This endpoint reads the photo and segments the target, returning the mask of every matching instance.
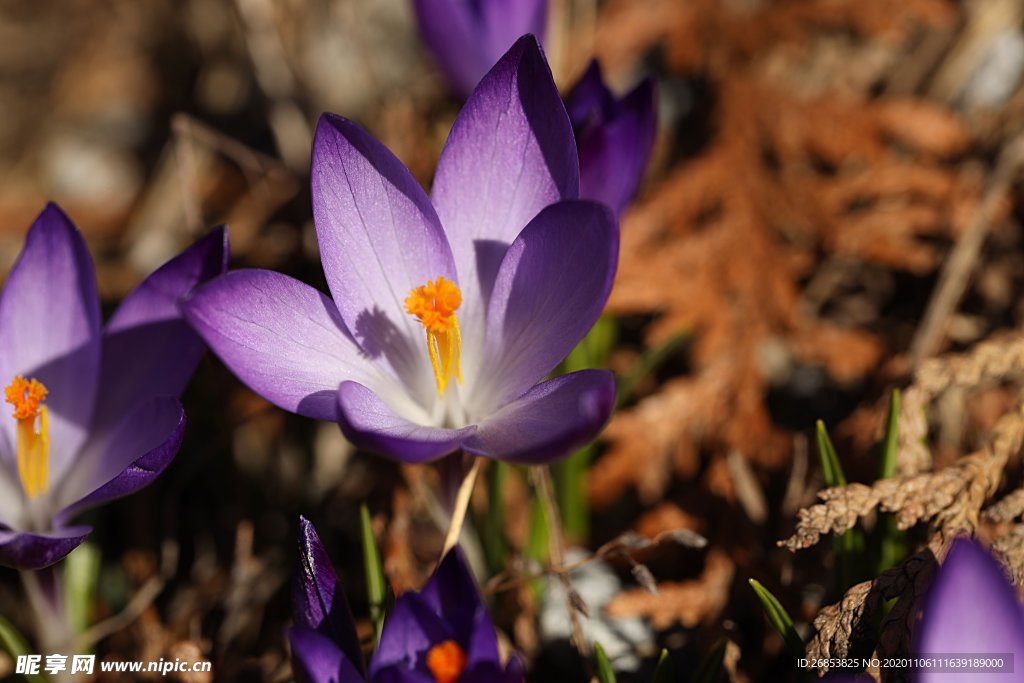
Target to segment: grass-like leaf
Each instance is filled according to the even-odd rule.
[[[816,437],[825,485],[828,487],[845,486],[847,482],[836,452],[823,421],[819,419],[816,423]]]
[[[652,683],[674,683],[676,680],[674,668],[671,658],[667,650],[663,649],[659,658],[657,666],[652,679]]]
[[[600,683],[616,683],[616,677],[606,653],[603,647],[597,642],[594,643],[594,652],[597,665],[597,673]]]
[[[715,646],[711,651],[700,663],[690,680],[690,683],[717,683],[722,675],[724,658],[728,642],[724,637]]]
[[[101,557],[98,549],[93,543],[82,543],[63,562],[63,580],[67,617],[73,633],[77,635],[83,633],[89,626],[91,608],[94,603],[96,588],[99,584],[100,564]]]
[[[616,401],[616,407],[620,407],[629,401],[640,382],[659,367],[690,338],[691,334],[689,330],[684,330],[669,339],[659,347],[651,349],[644,353],[630,372],[624,377],[619,380]]]
[[[0,615],[0,645],[11,657],[16,662],[18,657],[33,654],[30,650],[27,642],[24,638],[10,622]],[[50,679],[42,674],[24,674],[23,677],[31,683],[46,683]]]
[[[360,511],[362,546],[368,598],[370,603],[371,617],[375,625],[375,642],[379,641],[380,634],[383,626],[385,606],[387,597],[387,583],[384,573],[380,554],[373,531],[369,510],[365,504],[360,504]]]
[[[755,579],[751,578],[747,580],[760,600],[768,620],[782,636],[792,655],[799,658],[804,656],[804,643],[795,629],[793,620],[774,595]]]

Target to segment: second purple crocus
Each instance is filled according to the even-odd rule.
[[[332,298],[290,277],[264,270],[233,271],[198,289],[184,305],[189,321],[227,365],[259,394],[285,409],[320,420],[336,420],[353,444],[405,462],[430,462],[461,449],[474,455],[523,463],[545,462],[565,455],[597,435],[611,415],[615,381],[607,371],[586,370],[543,381],[595,323],[609,295],[618,257],[618,224],[607,206],[578,199],[578,158],[568,118],[536,39],[528,36],[518,41],[480,83],[456,120],[440,158],[430,199],[398,159],[357,125],[331,114],[320,118],[311,161],[313,212],[322,263]]]
[[[27,234],[25,245],[0,294],[0,380],[6,388],[0,413],[0,564],[22,569],[40,569],[59,561],[84,540],[91,528],[68,524],[78,512],[143,488],[171,462],[181,443],[185,417],[179,399],[205,347],[180,316],[178,302],[193,286],[225,271],[227,255],[226,233],[219,229],[157,270],[123,301],[106,326],[102,326],[94,269],[82,236],[59,208],[51,204],[40,214]]]
[[[293,599],[295,625],[289,632],[295,676],[306,683],[354,683],[358,681],[375,683],[523,683],[524,673],[520,661],[515,656],[503,665],[498,648],[497,635],[474,581],[458,549],[448,553],[421,592],[409,592],[400,596],[385,620],[378,647],[367,669],[364,664],[350,610],[327,555],[312,524],[303,517],[300,521],[299,568]]]
[[[657,115],[654,80],[648,77],[622,98],[616,98],[604,84],[598,62],[594,60],[566,98],[567,110],[574,129],[579,154],[580,174],[580,197],[602,201],[620,215],[636,193],[653,149],[657,127]]]
[[[532,34],[542,41],[545,33],[548,5],[547,0],[413,0],[417,21],[423,41],[433,54],[454,92],[461,97],[467,97],[483,77],[521,35]]]

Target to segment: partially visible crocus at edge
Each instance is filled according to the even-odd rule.
[[[594,59],[566,99],[566,105],[576,138],[580,168],[580,196],[606,203],[620,216],[636,193],[653,150],[657,127],[657,115],[655,81],[647,77],[625,96],[617,99],[604,83],[598,62]]]
[[[1024,681],[1024,608],[1000,564],[976,541],[964,537],[954,541],[928,593],[917,629],[912,656],[927,661],[933,661],[933,666],[919,667],[911,679],[916,683],[970,683],[982,680],[997,683]],[[968,671],[959,663],[954,667],[945,667],[934,659],[974,657],[990,661],[998,659],[1001,654],[1006,668],[999,670],[990,665]],[[869,677],[839,674],[826,677],[830,683],[856,683]]]
[[[295,676],[302,683],[346,683],[360,681],[373,683],[523,683],[524,673],[520,661],[513,656],[503,665],[498,647],[497,634],[474,581],[458,548],[448,553],[421,592],[408,592],[399,597],[384,622],[379,644],[367,668],[364,664],[350,610],[327,555],[313,526],[308,520],[300,519],[299,570],[294,591],[294,626],[289,632]]]
[[[548,0],[412,0],[422,40],[432,53],[454,92],[461,97],[468,96],[484,76],[521,35],[532,34],[543,42],[548,10]]]
[[[967,672],[922,667],[914,678],[919,683],[964,683],[981,680],[999,683],[1006,681],[1024,681],[1024,609],[1000,564],[976,541],[963,538],[955,540],[949,551],[927,598],[918,630],[915,651],[919,657],[970,655],[985,658],[1001,654],[1012,654],[1013,661],[1008,672],[998,673],[990,669]]]
[[[78,512],[131,493],[149,484],[171,461],[180,447],[185,417],[179,398],[205,347],[180,316],[178,301],[194,286],[226,270],[226,233],[220,228],[154,272],[125,299],[106,325],[102,325],[94,268],[81,234],[59,208],[51,204],[44,209],[28,232],[23,249],[0,294],[0,380],[6,388],[0,410],[0,564],[22,569],[39,569],[57,562],[82,542],[92,529],[69,524]]]
[[[614,378],[605,370],[584,370],[543,381],[594,325],[610,293],[618,258],[618,222],[603,204],[578,199],[578,159],[569,120],[537,41],[528,35],[517,42],[480,83],[457,118],[440,158],[430,199],[399,159],[356,124],[331,114],[321,117],[314,142],[311,182],[314,222],[330,297],[293,278],[267,270],[235,270],[197,289],[183,305],[189,320],[230,369],[258,393],[280,407],[315,419],[337,421],[347,438],[357,446],[409,463],[434,461],[457,451],[520,463],[543,463],[559,458],[595,438],[609,418],[614,401]]]

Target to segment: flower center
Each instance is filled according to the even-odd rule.
[[[412,289],[405,300],[406,311],[417,318],[424,327],[426,332],[428,351],[436,381],[439,396],[443,397],[445,389],[453,373],[460,383],[462,382],[460,365],[461,349],[461,338],[457,317],[455,313],[462,303],[462,296],[458,286],[440,275],[436,280]]]
[[[31,499],[46,491],[48,484],[49,440],[47,408],[41,405],[49,391],[39,380],[16,376],[5,390],[5,400],[14,406],[13,416],[17,423],[17,461],[19,474],[22,486],[27,496]]]
[[[447,640],[431,648],[427,655],[427,666],[438,683],[457,683],[467,663],[467,658],[465,653],[457,643],[451,640]]]

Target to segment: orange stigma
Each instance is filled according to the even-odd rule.
[[[48,484],[49,441],[47,408],[42,405],[48,392],[45,386],[37,380],[16,376],[5,390],[5,400],[14,406],[13,416],[17,422],[17,455],[18,469],[23,489],[29,498],[33,498],[46,491]]]
[[[455,641],[447,640],[431,648],[427,655],[427,666],[438,683],[456,683],[459,679],[466,666],[467,660],[466,654]]]
[[[461,348],[461,339],[458,321],[455,311],[462,305],[462,295],[457,285],[440,275],[436,280],[411,290],[405,301],[406,311],[417,318],[426,330],[428,351],[435,377],[439,396],[443,396],[446,387],[453,373],[461,384],[462,379],[460,366]]]

